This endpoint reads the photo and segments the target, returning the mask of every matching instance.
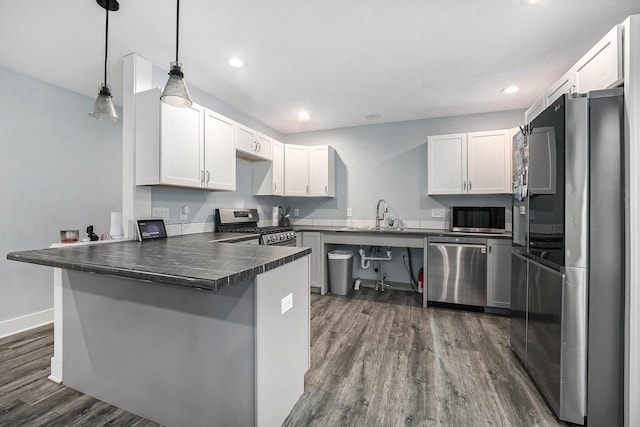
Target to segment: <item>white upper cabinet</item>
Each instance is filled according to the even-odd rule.
[[[591,91],[611,88],[619,86],[624,80],[623,57],[623,24],[618,24],[613,28],[594,46],[566,73],[546,91],[544,95],[533,104],[525,113],[525,123],[529,123],[548,106],[563,94],[576,92],[583,93]]]
[[[335,152],[333,148],[324,144],[323,146],[313,146],[309,147],[309,197],[335,197]]]
[[[212,112],[205,113],[205,108],[194,103],[191,107],[175,107],[160,102],[160,89],[154,89],[136,94],[136,185],[154,185],[196,188],[204,188],[214,190],[235,190],[235,153],[233,147],[233,122]]]
[[[496,130],[498,131],[476,132],[467,134],[467,189],[470,194],[498,194],[511,193],[511,130]]]
[[[309,191],[309,151],[307,146],[290,145],[286,143],[285,148],[284,179],[285,177],[284,190],[284,196],[307,196]]]
[[[545,98],[544,96],[539,99],[525,111],[525,123],[528,123],[540,114],[546,107]]]
[[[623,46],[622,37],[623,25],[617,25],[603,38],[584,56],[579,60],[575,67],[576,71],[575,77],[576,83],[576,89],[580,94],[594,90],[611,88],[619,85],[623,80],[623,66],[622,62],[623,54],[622,50]]]
[[[272,162],[257,162],[253,164],[254,195],[266,195],[304,197],[335,197],[335,150],[331,147],[326,145],[320,146],[304,146],[285,144],[272,140]]]
[[[511,130],[499,130],[473,133],[430,136],[428,140],[428,195],[463,194],[504,194],[511,193]]]
[[[266,160],[271,160],[271,139],[264,135],[254,130],[239,123],[236,123],[236,148],[238,157],[253,161]]]
[[[235,123],[231,120],[209,109],[205,109],[204,136],[204,165],[203,169],[205,172],[204,187],[210,189],[215,189],[233,191],[236,189],[236,170],[234,134],[234,129]]]
[[[272,162],[257,162],[253,163],[253,183],[254,195],[267,195],[284,196],[284,144],[276,140],[272,140]]]
[[[463,190],[463,182],[466,182],[466,156],[467,134],[453,134],[449,135],[428,136],[428,195],[451,194],[463,194],[466,190],[466,184]]]
[[[562,76],[557,82],[552,85],[550,89],[545,92],[544,99],[544,106],[550,105],[557,99],[566,93],[571,93],[575,92],[575,77],[576,75],[574,67]],[[541,112],[545,108],[541,108],[537,113]],[[535,116],[530,118],[533,119]]]

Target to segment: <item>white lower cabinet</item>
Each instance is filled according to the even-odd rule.
[[[306,231],[301,233],[302,235],[300,246],[312,248],[312,252],[309,259],[310,282],[310,286],[321,288],[324,281],[324,274],[323,267],[325,264],[322,258],[323,234],[320,232],[308,232]]]
[[[511,130],[497,130],[492,131],[430,136],[428,138],[428,195],[463,194],[506,194],[511,193]]]
[[[487,242],[488,249],[487,262],[487,306],[497,308],[506,309],[510,309],[511,305],[511,259],[512,245],[510,239],[489,239]]]
[[[136,184],[210,189],[211,190],[235,190],[235,153],[232,121],[195,103],[190,107],[175,107],[160,102],[160,89],[154,89],[136,94]]]

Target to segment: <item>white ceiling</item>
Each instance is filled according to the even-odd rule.
[[[181,7],[180,57],[187,81],[283,133],[372,124],[365,116],[374,113],[382,116],[376,123],[526,108],[615,24],[623,21],[626,16],[640,12],[639,0],[541,0],[542,4],[524,7],[519,0],[232,0],[182,0]],[[3,5],[0,17],[0,65],[94,98],[102,78],[104,47],[104,10],[93,0],[14,0]],[[110,14],[109,78],[116,104],[121,105],[122,79],[122,56],[134,52],[167,70],[175,52],[175,0],[120,0],[120,11]],[[226,62],[231,55],[241,56],[248,64],[244,69],[231,69]],[[522,86],[521,92],[507,96],[499,90],[513,83]],[[296,119],[300,109],[309,110],[312,119],[304,124]]]

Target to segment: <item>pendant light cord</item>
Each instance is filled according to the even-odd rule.
[[[109,10],[108,3],[106,8],[105,6],[106,14],[106,20],[105,41],[105,53],[104,74],[104,86],[106,89],[107,85],[107,66],[108,44],[108,36],[109,14]]]
[[[178,0],[177,0],[177,4],[176,23],[176,62],[178,62],[179,61],[178,56],[179,35],[179,5],[180,1]]]

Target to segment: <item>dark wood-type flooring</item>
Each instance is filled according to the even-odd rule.
[[[305,378],[305,391],[283,425],[291,426],[560,426],[541,398],[509,349],[509,318],[447,309],[422,308],[416,294],[398,291],[377,292],[371,289],[363,289],[349,297],[311,295],[311,368]],[[47,379],[53,350],[53,327],[49,325],[0,339],[0,426],[155,426],[159,425]]]

